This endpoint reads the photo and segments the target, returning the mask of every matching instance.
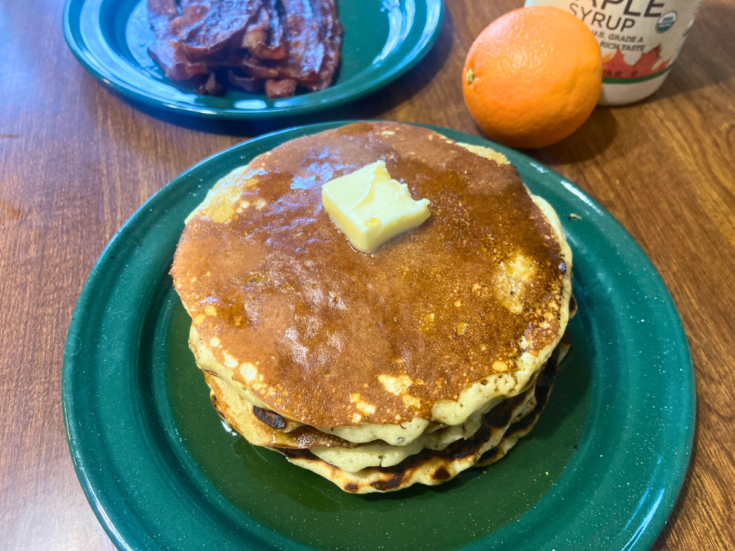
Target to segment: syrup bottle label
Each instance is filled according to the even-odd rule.
[[[548,5],[558,7],[570,12],[579,18],[590,28],[600,44],[603,58],[603,82],[613,84],[633,84],[659,77],[671,69],[703,0],[527,0],[526,5]]]

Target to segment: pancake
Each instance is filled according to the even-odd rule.
[[[393,491],[416,483],[438,484],[470,467],[498,461],[534,425],[546,402],[548,375],[568,346],[560,344],[570,315],[572,256],[556,213],[544,200],[529,193],[505,157],[487,148],[456,143],[427,129],[393,123],[360,123],[290,141],[260,156],[220,180],[186,222],[171,271],[175,287],[192,319],[189,343],[220,415],[252,444],[275,449],[295,464],[321,474],[348,492]],[[386,243],[370,256],[354,251],[321,206],[321,185],[381,159],[392,177],[407,185],[412,197],[429,199],[431,216],[423,225]]]
[[[292,463],[326,478],[344,490],[353,493],[369,493],[401,490],[417,483],[432,485],[443,483],[470,467],[488,466],[502,458],[524,436],[530,432],[546,406],[559,364],[567,353],[568,345],[562,344],[545,364],[536,383],[517,396],[503,400],[483,416],[477,430],[467,438],[457,440],[437,450],[425,448],[392,465],[365,468],[355,471],[345,470],[315,455],[313,446],[283,446],[282,436],[256,420],[248,412],[251,405],[236,394],[230,386],[211,374],[205,374],[205,378],[211,389],[211,398],[216,410],[229,425],[247,438],[250,443],[267,447],[282,454]],[[348,444],[350,448],[336,448],[342,453],[348,455],[358,452],[362,447]],[[253,437],[271,432],[257,443]]]
[[[269,425],[283,433],[310,426],[294,421],[273,412],[244,385],[233,379],[232,372],[217,362],[209,349],[204,343],[193,324],[190,329],[189,345],[196,359],[197,365],[206,373],[219,378],[230,387],[227,391],[236,393],[248,404],[251,416],[259,417],[270,416],[274,422]],[[350,443],[366,443],[380,440],[395,446],[411,446],[427,432],[433,432],[447,425],[417,420],[423,423],[414,422],[394,426],[396,430],[402,431],[398,437],[393,439],[380,438],[381,428],[384,436],[391,427],[370,426],[344,427],[337,427],[331,430],[321,431]],[[449,425],[455,434],[465,437],[472,425],[478,423],[477,417],[491,408],[500,398],[497,398],[488,402],[484,407],[470,415],[464,423],[457,425]]]
[[[499,165],[427,129],[393,123],[359,123],[285,143],[222,180],[188,221],[176,253],[172,272],[177,290],[212,356],[261,402],[289,419],[327,431],[356,427],[357,440],[397,440],[410,424],[417,438],[430,423],[460,424],[495,397],[517,395],[551,354],[567,323],[572,259],[557,217],[544,201],[530,196],[511,165]],[[388,244],[371,256],[355,253],[322,209],[320,187],[325,183],[378,159],[383,159],[393,177],[408,184],[411,195],[430,199],[432,216],[421,228]]]

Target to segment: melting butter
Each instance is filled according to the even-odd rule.
[[[323,206],[335,224],[357,250],[366,253],[372,253],[385,242],[399,234],[417,227],[423,223],[430,215],[428,208],[430,201],[425,198],[417,201],[412,198],[406,185],[391,178],[383,161],[377,161],[347,175],[330,181],[322,187]]]

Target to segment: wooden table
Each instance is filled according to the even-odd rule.
[[[62,0],[38,0],[34,2],[5,2],[0,10],[0,215],[0,303],[4,320],[0,325],[0,530],[0,549],[76,550],[113,548],[87,503],[75,475],[65,439],[60,396],[63,351],[67,328],[81,287],[104,246],[134,210],[172,178],[200,160],[238,142],[277,127],[276,123],[221,124],[175,119],[160,113],[143,112],[102,86],[77,63],[65,45],[61,30]],[[659,93],[641,104],[619,109],[598,108],[580,131],[558,145],[529,153],[556,169],[600,200],[636,238],[659,269],[680,309],[689,337],[698,379],[698,427],[692,465],[677,508],[654,548],[690,550],[735,549],[735,271],[735,30],[735,4],[724,0],[707,0],[671,75]],[[478,133],[464,106],[459,81],[463,59],[474,37],[494,18],[521,4],[521,0],[447,0],[447,13],[438,42],[424,61],[387,89],[335,113],[281,123],[289,126],[328,118],[378,118],[421,122]]]

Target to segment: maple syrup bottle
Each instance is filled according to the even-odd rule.
[[[660,88],[671,69],[693,23],[702,0],[526,0],[525,6],[538,5],[555,6],[570,12],[579,18],[590,28],[600,44],[603,60],[603,86],[598,105],[624,105],[639,101],[651,95]]]

